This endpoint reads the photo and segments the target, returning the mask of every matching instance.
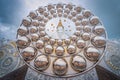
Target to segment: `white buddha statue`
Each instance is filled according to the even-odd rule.
[[[62,39],[65,34],[64,33],[64,26],[62,25],[62,21],[60,19],[57,27],[57,34],[60,39]]]
[[[63,33],[64,32],[64,28],[60,19],[57,27],[57,32],[59,33]]]

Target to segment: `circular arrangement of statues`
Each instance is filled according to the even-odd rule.
[[[91,11],[85,9],[80,6],[78,6],[71,4],[67,4],[59,3],[57,4],[48,4],[48,5],[44,7],[40,7],[36,10],[35,11],[31,11],[27,17],[23,19],[21,24],[17,31],[17,41],[16,41],[18,49],[20,53],[21,58],[25,61],[26,64],[37,72],[52,76],[57,76],[66,77],[73,76],[84,73],[95,67],[97,64],[102,58],[103,57],[106,46],[106,32],[104,27],[102,23],[98,17],[91,13]]]

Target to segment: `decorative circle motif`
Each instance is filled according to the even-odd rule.
[[[53,76],[57,76],[66,77],[73,76],[84,73],[95,67],[102,58],[103,57],[106,46],[106,31],[98,17],[93,15],[90,10],[85,9],[80,6],[76,6],[72,4],[67,4],[59,3],[57,4],[48,4],[48,5],[44,7],[40,7],[36,10],[35,11],[31,11],[28,17],[24,19],[23,20],[21,25],[17,32],[17,46],[19,50],[21,58],[26,62],[26,64],[36,71],[40,72],[47,75]],[[46,61],[42,61],[41,57],[38,55],[44,55],[44,60]],[[66,64],[64,66],[62,65],[61,67],[61,63],[64,64],[62,63]],[[25,52],[24,56],[23,54],[24,50]],[[45,56],[50,58],[45,58]],[[27,49],[30,48],[31,46],[31,49]],[[57,66],[56,64],[57,61]]]
[[[0,50],[0,60],[1,58],[2,60],[5,55],[4,51],[2,50]]]
[[[119,61],[120,57],[120,56],[114,55],[112,55],[110,59],[111,59],[111,64],[112,62],[114,66],[115,65],[120,68],[120,65],[117,64],[120,64],[120,62],[116,63],[116,61]]]
[[[105,62],[110,70],[114,72],[115,74],[119,75],[120,73],[119,74],[120,68],[120,60],[119,62],[120,56],[119,57],[120,53],[119,54],[120,50],[119,51],[120,46],[119,41],[118,43],[116,39],[115,42],[113,39],[112,41],[108,41],[107,44],[107,46],[106,51],[107,51],[105,55],[105,59],[104,57]]]
[[[1,66],[2,68],[6,68],[10,66],[12,64],[13,60],[11,57],[10,57],[6,58],[6,59],[2,61]]]
[[[1,77],[9,73],[19,67],[17,66],[20,66],[20,58],[18,56],[17,51],[15,47],[16,43],[15,45],[14,42],[10,41],[10,42],[5,43],[1,46],[0,53],[0,77]]]

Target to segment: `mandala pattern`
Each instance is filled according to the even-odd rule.
[[[111,71],[118,75],[120,75],[120,60],[119,62],[120,58],[120,49],[119,51],[120,45],[118,41],[113,41],[115,40],[111,41],[108,41],[107,45],[107,49],[105,50],[107,50],[104,60],[110,70],[113,70]],[[116,42],[117,42],[117,43],[116,44]]]
[[[92,14],[91,11],[85,9],[80,6],[76,6],[72,4],[67,4],[60,3],[56,4],[48,4],[48,5],[44,7],[40,7],[36,10],[35,11],[31,11],[27,17],[23,19],[22,23],[17,32],[17,39],[16,43],[20,53],[21,58],[25,61],[26,64],[36,71],[47,75],[53,76],[57,76],[66,77],[81,74],[86,72],[91,69],[102,59],[106,45],[106,32],[104,27],[98,17]]]
[[[1,45],[3,46],[0,46],[1,47],[0,52],[0,77],[1,77],[9,73],[10,72],[11,72],[16,69],[20,66],[20,58],[18,56],[18,52],[16,52],[17,50],[10,42],[6,42],[8,43]]]

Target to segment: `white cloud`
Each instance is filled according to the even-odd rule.
[[[2,25],[0,23],[0,31],[3,32],[10,30],[10,28]]]
[[[14,20],[15,18],[15,23],[20,23],[16,25],[19,25],[21,23],[22,19],[28,15],[31,10],[35,10],[36,9],[40,6],[45,6],[50,3],[55,4],[60,3],[58,2],[63,3],[67,3],[65,4],[70,3],[72,3],[76,5],[80,5],[84,7],[84,6],[88,6],[87,2],[88,3],[86,0],[22,0],[22,4],[20,10],[14,12],[16,12],[14,19],[13,17]],[[18,26],[6,24],[2,24],[0,21],[0,34],[5,35],[5,37],[12,39],[13,38],[14,39],[15,38]]]
[[[13,25],[5,24],[1,24],[0,22],[0,34],[4,37],[8,39],[15,39],[17,31],[17,27]]]
[[[60,2],[63,3],[72,3],[76,5],[80,5],[83,6],[83,7],[88,5],[89,4],[86,5],[87,0],[86,2],[86,0],[24,0],[24,4],[26,8],[26,10],[30,11],[33,10],[37,9],[39,6],[45,6],[50,3],[51,3],[55,4]]]

